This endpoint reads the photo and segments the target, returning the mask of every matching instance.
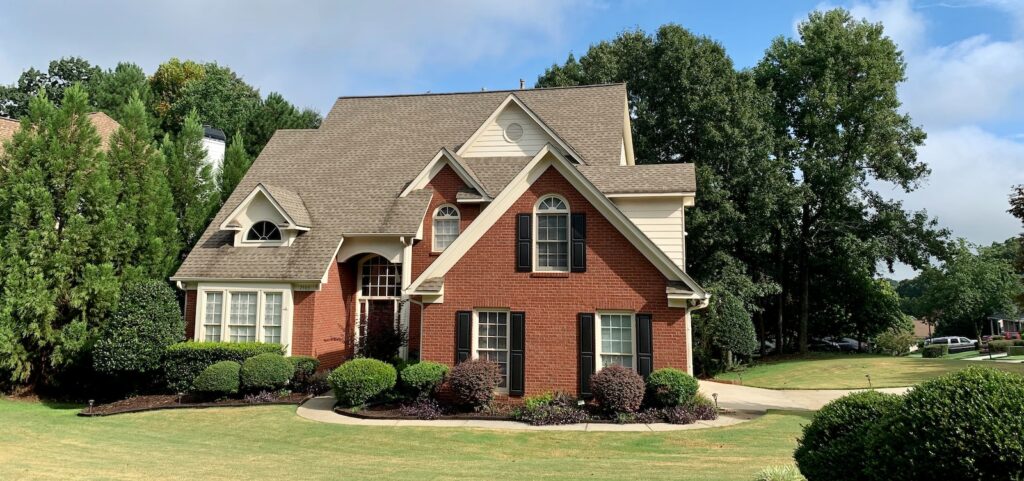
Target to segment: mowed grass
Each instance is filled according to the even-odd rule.
[[[791,463],[799,428],[809,420],[807,413],[773,412],[759,419],[731,427],[659,433],[533,432],[432,428],[357,427],[325,424],[301,419],[290,406],[161,411],[96,418],[77,418],[75,408],[0,399],[0,479],[172,480],[177,479],[230,480],[261,479],[290,480],[387,479],[443,480],[466,479],[748,480],[766,465]]]
[[[811,354],[805,357],[784,359],[766,362],[741,371],[720,374],[717,379],[732,381],[742,381],[742,385],[775,389],[849,389],[868,388],[868,374],[873,387],[896,387],[911,386],[930,379],[971,366],[988,366],[1024,375],[1024,364],[996,363],[950,359],[931,359],[881,356],[862,354]]]

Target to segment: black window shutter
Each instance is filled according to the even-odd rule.
[[[578,313],[578,333],[579,359],[578,363],[579,371],[579,393],[581,397],[588,397],[592,396],[590,384],[590,379],[595,371],[596,354],[595,349],[595,315],[592,313]]]
[[[523,396],[525,391],[525,362],[524,358],[525,344],[525,312],[512,312],[510,315],[510,356],[508,370],[509,368],[509,396]]]
[[[517,214],[516,245],[516,270],[520,272],[528,272],[532,270],[532,214]]]
[[[472,311],[458,311],[456,314],[456,364],[469,359],[471,356]]]
[[[636,314],[637,330],[637,369],[639,374],[645,378],[653,371],[653,339],[652,318],[651,314]]]
[[[586,272],[586,214],[582,213],[573,213],[571,216],[571,272]]]

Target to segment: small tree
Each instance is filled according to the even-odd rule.
[[[222,168],[220,174],[220,180],[219,184],[221,197],[221,202],[226,201],[242,179],[252,163],[252,159],[246,151],[243,139],[242,134],[236,133],[233,137],[229,147],[226,151]]]
[[[192,111],[186,117],[180,133],[173,139],[168,135],[164,138],[162,150],[167,163],[167,175],[171,190],[180,233],[185,246],[189,248],[195,244],[219,204],[219,193],[214,180],[212,167],[205,159],[207,154],[202,145],[203,129],[196,112]]]

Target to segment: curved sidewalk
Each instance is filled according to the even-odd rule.
[[[770,409],[789,410],[815,410],[832,400],[854,391],[846,390],[792,390],[786,391],[755,388],[743,386],[701,381],[699,390],[707,395],[717,394],[719,406],[735,412],[722,415],[715,421],[701,421],[687,425],[678,425],[661,423],[645,424],[627,424],[587,423],[551,426],[533,426],[513,421],[461,420],[398,420],[362,419],[338,414],[333,411],[335,400],[333,396],[321,396],[310,400],[297,408],[297,414],[302,418],[326,423],[361,426],[414,427],[450,427],[542,431],[595,431],[640,432],[688,430],[734,425],[757,418]],[[878,389],[883,392],[898,393],[906,392],[909,388]]]

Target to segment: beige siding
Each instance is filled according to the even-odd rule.
[[[663,198],[647,197],[645,198],[617,198],[613,200],[621,211],[646,235],[676,263],[683,268],[684,261],[684,235],[683,208],[681,198]]]
[[[487,126],[483,132],[473,142],[461,156],[466,157],[532,156],[534,156],[548,143],[554,144],[554,140],[549,137],[540,126],[531,119],[528,114],[514,103],[509,103],[505,109],[497,116],[494,122]],[[505,131],[506,127],[514,123],[519,124],[523,130],[523,136],[516,141],[506,140]]]

